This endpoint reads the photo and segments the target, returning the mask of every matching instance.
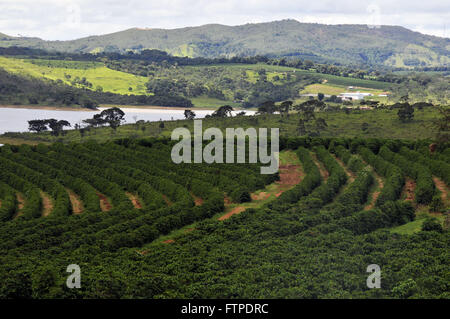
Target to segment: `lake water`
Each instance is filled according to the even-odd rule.
[[[24,132],[28,131],[28,121],[38,119],[48,119],[53,118],[59,120],[63,119],[69,121],[73,127],[76,123],[81,124],[81,120],[92,118],[94,114],[101,112],[105,108],[101,108],[97,111],[80,111],[58,110],[29,109],[15,108],[0,108],[0,134],[7,132]],[[184,110],[160,109],[123,108],[125,115],[125,123],[135,123],[135,121],[143,120],[147,121],[172,120],[184,119]],[[211,114],[214,110],[194,110],[197,118],[204,118],[207,114]],[[247,116],[255,113],[254,111],[246,111]]]

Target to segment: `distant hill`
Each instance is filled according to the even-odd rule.
[[[160,29],[132,29],[100,36],[93,36],[70,41],[46,41],[36,38],[9,37],[0,33],[0,46],[24,46],[59,51],[92,53],[105,51],[122,52],[129,50],[158,49],[166,51],[172,55],[196,57],[243,56],[265,55],[272,56],[294,56],[319,62],[333,62],[347,64],[362,64],[401,67],[426,66],[450,66],[450,39],[426,35],[397,26],[382,26],[378,28],[370,28],[365,25],[330,25],[303,23],[293,20],[283,20],[267,23],[249,24],[238,26],[229,26],[214,24],[170,30]]]

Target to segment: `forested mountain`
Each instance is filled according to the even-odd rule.
[[[16,38],[0,34],[0,46],[21,46],[70,52],[123,52],[129,50],[157,49],[164,50],[174,55],[195,57],[244,56],[266,55],[273,56],[299,57],[320,62],[331,62],[347,64],[362,64],[401,67],[428,66],[444,66],[450,64],[450,39],[426,35],[397,26],[382,26],[378,28],[370,28],[365,25],[330,25],[303,23],[293,20],[284,20],[267,23],[249,24],[238,26],[228,26],[215,24],[170,30],[160,29],[139,29],[135,28],[115,33],[99,36],[93,36],[70,41],[46,41],[36,38]]]

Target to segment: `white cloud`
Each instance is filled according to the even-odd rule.
[[[450,7],[446,1],[438,0],[402,0],[398,1],[386,0],[326,0],[322,1],[300,0],[168,0],[125,1],[112,0],[0,0],[0,32],[12,35],[36,36],[51,40],[67,40],[97,34],[105,34],[135,27],[146,28],[173,28],[200,25],[210,23],[218,23],[230,25],[270,21],[288,18],[296,19],[302,22],[312,22],[332,24],[358,24],[377,23],[389,25],[400,25],[419,32],[448,37],[448,33],[444,34],[445,27],[450,18]]]

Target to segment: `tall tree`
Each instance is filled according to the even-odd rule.
[[[230,116],[231,117],[233,109],[232,107],[228,105],[223,105],[225,106],[222,106],[214,112],[213,113],[211,116],[214,117],[219,117],[221,118]]]
[[[440,116],[434,121],[434,125],[437,130],[436,139],[439,143],[446,143],[450,141],[450,107],[445,107],[439,106],[438,109]]]
[[[276,107],[274,101],[270,101],[270,100],[261,104],[258,108],[258,109],[257,113],[262,114],[272,114],[276,111]]]
[[[188,110],[188,109],[184,111],[184,115],[186,119],[191,120],[193,120],[196,116],[195,112],[191,111],[193,110]]]
[[[293,102],[291,101],[285,101],[283,102],[282,102],[279,108],[281,116],[287,116],[289,115],[289,111],[291,108],[293,104]]]
[[[125,114],[120,108],[114,107],[109,109],[104,110],[100,113],[98,118],[109,124],[110,127],[115,131],[121,124],[124,120]]]
[[[30,131],[40,132],[45,131],[48,129],[46,120],[31,120],[29,121],[28,122]]]

